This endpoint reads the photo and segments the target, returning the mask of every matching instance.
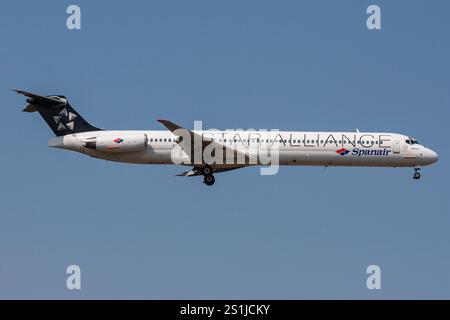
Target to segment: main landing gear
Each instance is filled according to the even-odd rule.
[[[421,175],[419,172],[419,170],[422,168],[418,167],[416,167],[414,168],[415,172],[413,176],[413,179],[417,180],[420,179]]]
[[[211,186],[215,183],[215,179],[213,175],[213,170],[210,166],[206,165],[206,166],[202,168],[202,174],[204,177],[204,181],[203,181],[207,186]]]

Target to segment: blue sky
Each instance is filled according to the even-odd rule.
[[[2,137],[0,195],[0,298],[135,298],[139,299],[342,298],[450,298],[450,233],[448,140],[445,133],[450,113],[450,51],[447,1],[192,1],[35,1],[1,1],[0,6],[0,87],[2,106],[0,133]],[[38,115],[21,113],[25,100],[8,89],[16,87],[44,94],[63,94],[90,123],[107,129],[163,129],[154,119],[167,118],[191,128],[195,119],[212,128],[258,128],[288,130],[382,131],[409,134],[441,155],[437,165],[423,169],[421,181],[412,181],[413,169],[283,167],[277,176],[261,176],[255,167],[218,175],[213,189],[203,185],[201,179],[173,177],[185,169],[174,166],[145,166],[110,163],[46,147],[52,133]],[[382,8],[382,31],[369,31],[366,27],[366,7],[373,2]],[[71,4],[81,5],[83,29],[69,32],[66,27],[66,7]],[[67,265],[78,264],[82,271],[82,291],[68,291],[65,286]],[[366,289],[366,267],[374,263],[382,267],[382,290]]]

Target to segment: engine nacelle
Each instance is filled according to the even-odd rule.
[[[115,153],[120,153],[141,151],[147,148],[148,142],[147,135],[143,134],[125,134],[121,135],[120,134],[116,135],[101,136],[84,140],[82,141],[85,148],[93,149],[104,152]]]

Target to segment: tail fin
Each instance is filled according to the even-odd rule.
[[[67,99],[63,96],[42,96],[24,91],[15,89],[12,91],[14,91],[27,97],[27,101],[29,104],[22,110],[25,112],[39,112],[42,117],[57,136],[61,136],[74,133],[93,131],[98,131],[102,130],[91,125],[86,121],[72,108]]]

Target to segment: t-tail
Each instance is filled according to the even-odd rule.
[[[13,89],[16,92],[27,97],[28,105],[22,110],[25,112],[38,112],[46,122],[55,134],[57,136],[63,136],[69,134],[93,131],[100,131],[101,129],[93,126],[83,119],[79,113],[75,111],[64,96],[57,95],[53,96],[42,96],[24,91],[23,90]]]

